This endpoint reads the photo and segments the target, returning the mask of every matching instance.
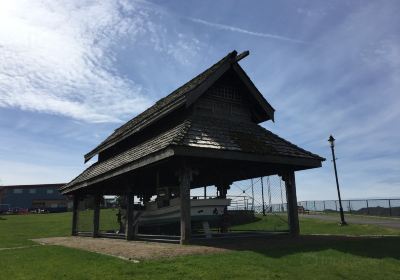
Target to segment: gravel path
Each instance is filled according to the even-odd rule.
[[[373,217],[369,217],[352,215],[345,215],[345,219],[348,223],[359,224],[363,224],[376,225],[389,228],[400,229],[400,219],[398,218]],[[328,221],[340,221],[340,219],[339,215],[335,216],[331,215],[315,214],[303,215],[305,214],[299,216],[306,218],[323,220]]]
[[[105,238],[72,237],[71,237],[54,237],[50,238],[33,239],[34,241],[44,245],[57,245],[85,250],[133,261],[152,259],[168,258],[185,255],[202,254],[208,254],[228,251],[228,249],[204,246],[187,245],[183,246],[176,244],[138,241],[132,241],[128,242],[124,240]]]

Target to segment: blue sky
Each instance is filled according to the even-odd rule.
[[[84,169],[83,154],[89,151],[117,127],[202,71],[234,49],[239,51],[250,50],[250,56],[240,62],[259,89],[276,110],[276,123],[266,122],[265,127],[294,143],[328,159],[321,168],[297,173],[298,199],[336,199],[333,171],[327,138],[332,133],[337,140],[336,150],[343,198],[386,197],[400,197],[400,96],[400,1],[148,1],[120,1],[114,0],[92,1],[15,1],[0,0],[0,184],[18,184],[67,182]]]

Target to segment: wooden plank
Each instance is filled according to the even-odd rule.
[[[299,235],[300,232],[299,223],[297,204],[296,186],[295,179],[295,175],[294,171],[288,171],[284,173],[283,178],[285,182],[288,210],[289,226],[289,230],[291,234],[291,235],[295,237]]]
[[[127,223],[125,232],[126,236],[126,240],[133,240],[134,238],[135,233],[134,224],[134,215],[133,211],[134,205],[134,195],[132,191],[130,191],[127,196],[127,206],[126,213]]]
[[[245,51],[236,56],[236,62],[237,62],[248,56],[250,54],[248,50]]]
[[[73,236],[77,236],[78,230],[77,231],[78,219],[78,212],[79,196],[78,194],[74,194],[73,197],[73,201],[72,218],[72,231],[71,235]]]
[[[190,202],[190,189],[191,173],[191,169],[187,167],[183,167],[179,174],[180,188],[180,202],[181,210],[180,229],[181,233],[180,240],[180,244],[184,245],[185,244],[189,244],[191,236],[191,225]]]
[[[99,227],[100,213],[100,209],[101,195],[99,194],[95,194],[94,197],[94,202],[93,221],[93,228],[92,237],[95,238],[99,236]]]

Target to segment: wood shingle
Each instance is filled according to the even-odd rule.
[[[273,157],[275,161],[279,158],[279,164],[288,165],[293,164],[293,159],[298,159],[296,169],[301,170],[304,163],[304,169],[318,167],[324,159],[293,144],[262,127],[259,123],[266,120],[273,120],[274,110],[254,85],[237,62],[245,55],[237,56],[237,52],[233,51],[201,74],[157,102],[152,106],[116,130],[98,146],[85,156],[86,161],[99,153],[99,160],[85,170],[73,180],[61,188],[62,193],[68,193],[128,172],[132,172],[152,163],[162,160],[177,157],[203,157],[207,159],[207,154],[198,151],[208,151],[211,158],[216,156],[213,152],[231,153],[229,158],[239,161],[245,159],[240,156],[246,154],[246,161],[263,161],[267,162]]]

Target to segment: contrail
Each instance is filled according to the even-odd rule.
[[[288,42],[302,44],[306,44],[307,42],[277,35],[266,33],[255,32],[232,26],[216,23],[209,22],[201,19],[195,18],[186,18],[189,20],[193,22],[213,27],[224,30],[226,30],[234,32],[238,32],[244,34],[260,37],[273,39],[286,41]]]

